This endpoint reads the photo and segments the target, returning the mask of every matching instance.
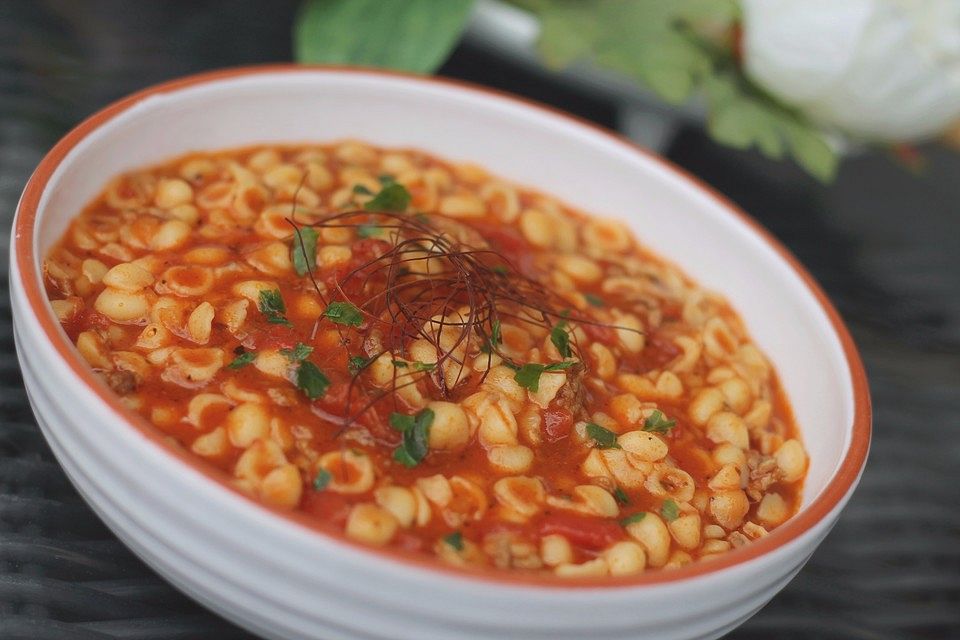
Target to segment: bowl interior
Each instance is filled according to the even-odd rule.
[[[508,180],[534,187],[588,213],[621,219],[630,226],[644,244],[681,267],[690,277],[727,297],[744,319],[751,334],[775,365],[792,403],[811,461],[803,501],[808,506],[829,484],[850,445],[854,406],[850,371],[837,335],[813,294],[777,251],[721,202],[658,161],[611,137],[602,135],[560,115],[479,91],[377,74],[304,70],[247,75],[191,86],[146,98],[94,131],[70,151],[51,178],[39,205],[34,250],[39,262],[79,210],[117,173],[195,150],[206,150],[268,142],[294,143],[354,138],[385,146],[412,147],[449,159],[475,163]]]

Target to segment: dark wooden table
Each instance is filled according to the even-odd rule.
[[[860,488],[835,529],[801,574],[758,615],[729,636],[737,639],[960,638],[960,188],[960,156],[931,148],[926,172],[914,176],[876,152],[847,160],[835,184],[822,187],[793,168],[717,147],[696,130],[686,130],[676,139],[666,155],[742,205],[790,247],[818,278],[846,318],[866,360],[874,399],[875,433],[872,455]],[[34,2],[6,0],[0,4],[0,206],[1,288],[5,286],[10,221],[23,184],[43,154],[64,132],[93,111],[128,92],[167,78],[216,67],[290,59],[289,31],[296,3],[211,0],[189,2]],[[8,294],[4,291],[0,300],[0,637],[6,640],[226,639],[251,637],[191,602],[156,576],[112,536],[69,485],[32,421],[14,356]],[[442,73],[514,91],[612,126],[614,106],[526,75],[476,51],[460,49]]]

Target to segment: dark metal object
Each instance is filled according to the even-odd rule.
[[[674,144],[669,157],[740,203],[787,244],[823,284],[849,322],[865,358],[874,395],[876,424],[872,455],[860,489],[830,537],[796,579],[760,613],[729,637],[743,640],[960,638],[960,315],[960,158],[934,150],[927,174],[916,178],[876,154],[850,160],[832,187],[817,186],[798,171],[714,146],[697,131],[686,131]],[[45,151],[68,129],[92,111],[133,90],[164,79],[214,67],[289,59],[289,30],[296,3],[211,0],[200,2],[0,2],[0,323],[0,638],[7,640],[149,640],[238,639],[251,637],[201,608],[156,576],[111,535],[68,484],[33,422],[14,357],[6,274],[10,221],[23,184]],[[613,106],[516,73],[502,62],[460,49],[443,72],[524,94],[610,125],[614,120]]]

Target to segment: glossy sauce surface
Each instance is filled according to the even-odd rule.
[[[471,166],[450,164],[414,150],[382,150],[360,142],[203,152],[119,177],[79,215],[45,264],[48,293],[67,333],[85,358],[127,403],[207,465],[219,467],[249,496],[279,508],[302,511],[357,541],[422,551],[448,563],[573,576],[627,575],[698,561],[749,543],[784,521],[798,509],[807,456],[777,376],[724,299],[702,289],[638,242],[618,223],[593,218]],[[427,423],[423,442],[406,445],[417,419]],[[557,367],[533,377],[523,374],[530,366]],[[472,260],[451,267],[462,253]]]

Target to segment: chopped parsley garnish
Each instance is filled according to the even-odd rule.
[[[495,345],[502,344],[501,325],[500,320],[493,320],[491,327],[491,333],[489,338],[481,347],[481,351],[484,353],[491,353],[494,349]]]
[[[613,493],[614,497],[619,504],[626,505],[630,505],[631,501],[628,495],[624,491],[621,487],[617,487]]]
[[[252,363],[256,358],[257,354],[254,352],[242,352],[231,362],[226,366],[230,369],[240,369]]]
[[[387,186],[396,182],[396,180],[393,175],[387,174],[382,174],[377,178],[382,186]]]
[[[374,225],[366,224],[362,224],[357,227],[356,231],[359,238],[367,238],[374,237],[379,235],[381,231],[381,227]]]
[[[292,323],[285,317],[286,309],[280,290],[260,290],[259,297],[258,308],[265,317],[268,322],[274,324],[281,324],[287,326],[292,326]]]
[[[373,192],[365,186],[360,184],[357,184],[353,186],[352,190],[354,194],[363,195],[373,195]]]
[[[367,367],[373,362],[374,358],[366,358],[362,356],[351,356],[348,361],[348,369],[350,373],[355,375]]]
[[[321,469],[318,473],[313,482],[313,488],[317,491],[322,491],[327,487],[332,478],[331,473],[325,469]]]
[[[436,367],[436,363],[425,363],[418,361],[408,362],[400,360],[392,360],[393,365],[398,368],[410,368],[414,371],[419,372],[426,372],[433,371]]]
[[[679,516],[679,508],[675,501],[671,499],[666,499],[661,506],[660,512],[662,517],[669,522],[676,520]]]
[[[514,379],[517,383],[535,393],[539,390],[539,383],[542,374],[546,372],[553,372],[567,369],[577,363],[574,361],[565,361],[547,364],[528,363],[519,368],[515,374]]]
[[[335,323],[357,327],[361,325],[363,321],[363,317],[360,311],[356,306],[349,302],[331,302],[328,306],[323,315]]]
[[[508,268],[504,265],[496,265],[492,267],[492,271],[496,274],[506,276],[509,272]]]
[[[665,416],[660,410],[654,410],[651,414],[644,422],[643,431],[658,433],[667,433],[676,425],[676,421],[668,419]]]
[[[394,450],[393,459],[409,468],[414,467],[421,462],[428,452],[429,431],[434,419],[434,413],[430,408],[425,408],[413,416],[397,413],[392,413],[389,420],[392,427],[403,434],[402,444]]]
[[[621,520],[621,526],[626,527],[631,524],[642,521],[646,517],[646,512],[640,512],[631,515]]]
[[[443,542],[459,552],[464,551],[464,543],[462,533],[458,531],[449,534],[443,537]]]
[[[570,337],[567,328],[568,323],[563,319],[552,328],[550,335],[551,341],[558,351],[561,357],[568,358],[572,356],[572,352],[570,346]]]
[[[400,184],[395,182],[387,184],[369,201],[363,206],[367,211],[382,212],[394,212],[399,213],[405,211],[409,204],[411,199],[410,193]]]
[[[298,276],[303,276],[313,271],[316,266],[316,251],[318,235],[317,231],[311,227],[302,227],[299,231],[293,238],[292,257],[293,266]]]
[[[305,360],[313,352],[313,348],[303,343],[298,342],[293,349],[288,349],[286,348],[280,349],[280,353],[285,356],[293,362],[300,362]]]
[[[588,293],[583,295],[589,305],[596,307],[601,307],[605,306],[605,302],[599,297],[593,294]]]
[[[617,434],[595,423],[586,423],[586,434],[594,441],[599,449],[621,448],[617,441]]]
[[[309,361],[305,360],[297,367],[296,380],[296,386],[311,400],[316,400],[324,395],[330,384],[329,380],[316,365]]]

